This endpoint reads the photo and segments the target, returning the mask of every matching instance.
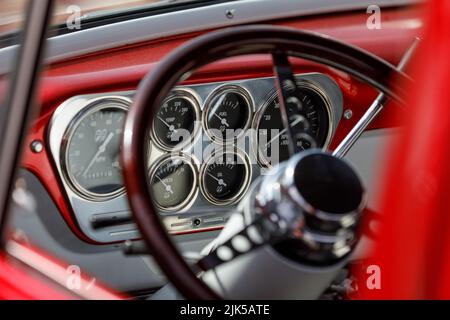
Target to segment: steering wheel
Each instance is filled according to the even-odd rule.
[[[164,227],[153,204],[148,187],[144,141],[157,110],[170,91],[180,80],[189,76],[194,70],[218,60],[234,56],[249,54],[272,54],[280,104],[283,99],[281,95],[285,79],[293,79],[293,73],[287,56],[302,58],[330,66],[345,72],[371,85],[399,103],[403,103],[405,96],[404,83],[410,81],[408,77],[393,66],[371,54],[354,47],[319,34],[281,27],[259,25],[236,27],[212,32],[184,44],[169,54],[150,72],[146,75],[139,85],[134,101],[127,118],[125,126],[122,154],[124,177],[130,205],[135,219],[144,240],[152,255],[171,282],[186,299],[216,299],[220,298],[211,288],[195,275],[175,246]]]

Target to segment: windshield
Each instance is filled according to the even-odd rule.
[[[80,23],[86,19],[102,17],[113,14],[136,10],[142,10],[163,7],[173,7],[176,5],[193,3],[208,2],[203,0],[107,0],[103,1],[81,0],[57,0],[52,23],[54,26],[59,25],[66,26],[67,29],[71,31],[81,30],[83,27]],[[18,31],[22,22],[22,14],[26,0],[2,0],[0,3],[0,36],[4,36]]]

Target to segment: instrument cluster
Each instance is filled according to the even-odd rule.
[[[176,233],[211,229],[223,225],[238,202],[246,193],[252,181],[278,163],[288,159],[288,136],[283,125],[273,77],[247,80],[175,87],[156,112],[147,137],[143,137],[148,148],[148,177],[149,187],[154,203],[169,231]],[[50,148],[57,168],[60,173],[75,215],[82,230],[90,237],[99,242],[109,242],[134,238],[138,231],[124,218],[130,215],[123,183],[120,161],[120,145],[127,111],[131,104],[134,92],[120,92],[113,95],[102,94],[78,96],[71,98],[58,107],[51,121],[49,133]],[[310,134],[296,137],[296,144],[304,150],[315,147],[326,148],[330,142],[342,114],[342,95],[336,83],[324,74],[310,73],[296,76],[301,92],[300,101],[289,100],[287,107],[294,111],[295,117],[289,119],[293,126],[301,126]],[[92,220],[109,218],[123,223],[109,225],[99,229],[92,226]]]
[[[150,187],[156,207],[163,212],[177,212],[189,208],[195,194],[194,190],[198,190],[206,201],[213,205],[224,206],[235,203],[243,196],[249,185],[252,171],[250,160],[246,153],[239,148],[236,143],[249,129],[254,111],[253,101],[250,94],[242,87],[234,85],[222,85],[213,91],[202,105],[200,96],[196,94],[196,88],[176,88],[163,103],[156,115],[151,128],[152,142],[156,149],[170,153],[161,156],[155,162],[150,164]],[[210,153],[205,151],[209,148]],[[160,137],[164,139],[163,144]],[[215,147],[211,148],[212,143]]]

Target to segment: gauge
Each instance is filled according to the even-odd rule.
[[[160,209],[164,211],[176,211],[180,210],[190,202],[195,194],[197,182],[197,172],[191,160],[187,157],[175,155],[170,155],[161,159],[150,173],[150,186],[151,192],[155,205]]]
[[[301,85],[299,100],[297,98],[293,98],[287,101],[287,107],[295,113],[289,120],[293,126],[301,127],[305,133],[295,137],[295,143],[302,149],[307,149],[315,147],[323,147],[328,143],[329,137],[329,105],[323,94],[317,89],[311,85],[305,83]],[[271,166],[279,162],[286,161],[289,157],[289,138],[287,130],[283,125],[279,106],[278,97],[275,92],[265,104],[256,118],[257,124],[258,161],[265,166]]]
[[[235,137],[241,136],[250,125],[252,110],[251,97],[243,87],[228,85],[220,88],[212,94],[210,98],[206,102],[204,123],[207,133],[213,141],[233,141]]]
[[[162,150],[169,151],[175,149],[180,149],[190,142],[191,142],[197,131],[199,116],[199,105],[196,98],[189,91],[180,89],[175,91],[165,100],[155,116],[152,129],[152,139]]]
[[[201,189],[206,199],[212,203],[218,205],[226,205],[231,204],[239,200],[247,189],[249,185],[251,173],[251,168],[247,157],[241,153],[229,152],[222,152],[217,155],[212,155],[205,163],[201,171]]]
[[[102,98],[90,104],[86,111],[80,113],[73,125],[69,127],[67,141],[63,149],[65,154],[64,171],[71,185],[80,195],[91,199],[109,197],[114,196],[123,191],[123,184],[121,168],[119,158],[121,141],[126,114],[130,101],[124,98],[113,97],[109,98]]]

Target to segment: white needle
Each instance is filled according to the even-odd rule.
[[[104,141],[99,147],[96,153],[86,168],[83,173],[83,176],[86,177],[87,172],[88,172],[99,156],[104,152],[105,152],[107,146],[111,140],[113,138],[114,134],[113,132],[110,132],[106,139]]]
[[[221,124],[225,125],[226,127],[230,127],[229,126],[225,118],[222,118],[215,113],[214,112],[214,116],[216,116],[221,122]]]
[[[208,172],[207,173],[208,175],[218,182],[218,184],[223,186],[226,187],[227,187],[227,184],[222,180],[224,179],[220,179],[216,177]]]
[[[226,119],[225,118],[221,118],[220,116],[216,114],[216,112],[219,107],[223,102],[225,98],[226,95],[224,95],[220,97],[220,98],[215,104],[214,108],[212,110],[214,111],[213,115],[218,118],[221,122],[221,124],[227,126],[225,127],[229,127],[229,126]]]
[[[264,151],[267,150],[268,146],[281,135],[285,133],[287,130],[287,128],[285,128],[280,132],[273,138],[267,143],[265,144]],[[298,118],[291,123],[290,126],[293,127],[302,121],[303,121],[304,118],[302,116],[298,116]]]
[[[175,125],[171,125],[169,124],[163,119],[159,116],[156,117],[167,126],[170,131],[175,132],[177,131],[174,126]]]
[[[173,191],[170,185],[167,184],[158,176],[155,177],[164,185],[166,191],[171,193],[172,195],[173,193]]]

